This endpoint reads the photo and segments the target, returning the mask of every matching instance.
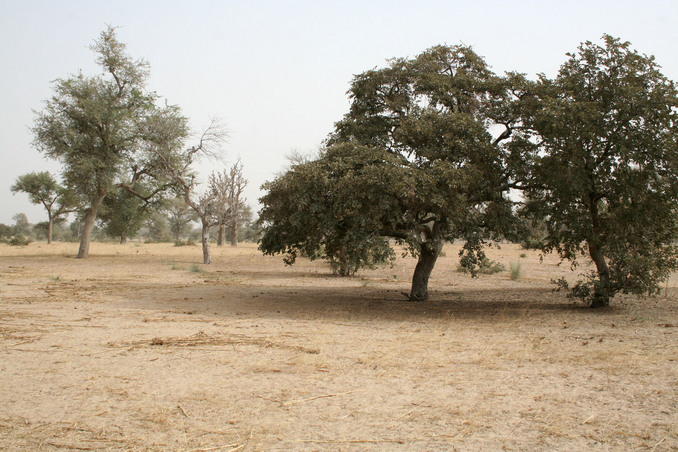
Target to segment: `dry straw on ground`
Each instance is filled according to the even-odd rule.
[[[520,262],[521,278],[512,280],[508,271],[475,279],[456,271],[458,247],[449,245],[431,277],[432,301],[413,305],[403,300],[415,262],[410,258],[397,260],[396,265],[346,278],[333,277],[323,263],[302,261],[286,268],[278,258],[262,257],[254,245],[213,249],[213,265],[200,266],[200,248],[138,244],[118,245],[94,243],[88,260],[74,260],[77,244],[33,244],[23,248],[0,246],[0,446],[4,450],[174,450],[189,451],[306,450],[674,450],[678,448],[678,293],[673,279],[658,299],[618,297],[609,310],[594,311],[575,305],[552,289],[549,281],[570,273],[550,255],[541,264],[537,254],[509,244],[490,251],[490,258],[507,266]]]

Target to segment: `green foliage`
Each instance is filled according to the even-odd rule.
[[[172,232],[167,217],[159,211],[155,211],[150,213],[148,218],[146,219],[145,223],[147,230],[146,242],[150,242],[163,243],[172,242]]]
[[[350,144],[341,144],[328,148],[321,159],[296,165],[289,171],[275,180],[264,185],[264,189],[268,192],[261,200],[265,207],[260,213],[260,222],[263,226],[264,234],[260,242],[260,248],[267,254],[286,253],[285,263],[292,264],[299,254],[312,258],[326,257],[338,274],[353,275],[359,268],[368,267],[384,262],[391,258],[392,252],[386,239],[378,234],[383,222],[388,222],[394,199],[379,199],[379,189],[390,190],[398,183],[397,173],[391,173],[389,162],[395,163],[389,154],[370,147]]]
[[[387,237],[407,246],[418,259],[410,299],[426,300],[429,275],[445,240],[464,239],[460,264],[474,275],[486,267],[483,247],[490,241],[504,238],[525,240],[525,246],[559,254],[574,265],[586,255],[596,264],[596,272],[574,286],[572,293],[589,301],[592,306],[606,306],[615,293],[657,293],[660,282],[678,267],[678,97],[674,84],[661,73],[654,59],[630,50],[630,44],[605,35],[602,47],[587,41],[563,65],[553,81],[542,75],[535,83],[514,72],[500,78],[467,46],[436,46],[413,58],[392,60],[388,66],[356,75],[349,91],[351,106],[317,159],[299,161],[280,177],[264,186],[261,250],[269,254],[284,253],[289,264],[300,254],[326,257],[345,273],[389,258]],[[522,190],[524,200],[519,219],[508,195],[510,189]]]
[[[491,72],[481,57],[465,46],[436,46],[411,59],[393,60],[388,67],[367,71],[355,77],[350,88],[351,107],[327,142],[327,146],[316,160],[300,162],[279,178],[263,187],[269,192],[262,200],[261,220],[264,227],[261,248],[266,254],[287,253],[287,262],[293,262],[298,252],[313,256],[322,251],[348,273],[360,267],[387,261],[393,256],[388,237],[407,245],[413,254],[426,262],[419,271],[429,274],[444,241],[465,238],[473,244],[465,249],[470,255],[479,252],[486,240],[514,233],[517,225],[508,195],[511,174],[506,171],[505,147],[502,143],[509,135],[494,138],[489,130],[497,124],[506,95],[505,81]],[[425,299],[428,294],[424,286],[412,299]],[[428,281],[428,275],[415,280]]]
[[[183,160],[177,155],[188,132],[187,122],[175,106],[156,107],[158,96],[146,88],[150,67],[145,60],[134,60],[127,54],[125,45],[118,41],[114,27],[107,27],[91,48],[103,73],[90,77],[82,73],[55,80],[53,87],[54,95],[46,102],[43,110],[37,113],[33,130],[34,144],[39,150],[62,164],[65,184],[70,187],[82,202],[81,215],[83,220],[79,257],[87,257],[89,242],[103,199],[116,188],[121,188],[147,202],[170,187],[165,169],[168,165],[181,167]],[[121,219],[113,228],[118,232],[125,221]]]
[[[165,201],[164,208],[168,215],[168,225],[176,243],[191,232],[191,223],[197,219],[195,212],[191,208],[182,198],[177,197],[175,198],[171,198]]]
[[[18,235],[10,238],[7,243],[12,246],[26,246],[32,242],[32,239],[28,237],[20,235]]]
[[[499,273],[506,271],[505,267],[502,263],[491,260],[484,255],[477,264],[473,267],[477,273],[482,274],[489,275]],[[468,266],[464,266],[461,261],[457,268],[457,271],[463,273],[472,273]]]
[[[603,47],[587,41],[565,62],[554,80],[548,80],[543,75],[520,101],[524,124],[520,143],[529,163],[527,202],[524,215],[545,223],[545,237],[538,247],[547,252],[555,252],[575,265],[586,254],[596,265],[596,271],[574,286],[573,294],[598,306],[606,306],[615,293],[658,293],[660,282],[678,267],[675,243],[678,238],[678,110],[678,98],[674,84],[661,73],[654,59],[630,50],[630,44],[605,35]]]
[[[0,223],[0,241],[7,241],[12,237],[13,233],[13,227],[11,226]]]
[[[128,191],[124,189],[116,189],[111,191],[103,201],[100,211],[99,220],[103,228],[104,233],[111,238],[119,238],[122,243],[136,235],[141,228],[145,220],[150,217],[149,204],[142,199],[133,195]]]
[[[32,228],[27,217],[25,213],[16,213],[13,217],[15,224],[12,231],[13,235],[18,237],[20,236],[27,237],[31,237],[32,233]]]

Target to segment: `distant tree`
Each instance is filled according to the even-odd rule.
[[[243,166],[239,159],[228,171],[224,171],[220,173],[215,173],[210,181],[210,185],[213,189],[218,202],[219,210],[218,214],[219,222],[217,246],[223,246],[228,232],[230,240],[231,246],[237,246],[239,229],[245,219],[245,210],[246,206],[243,192],[248,182],[244,177],[242,172]]]
[[[508,168],[511,118],[506,113],[509,96],[506,78],[498,77],[469,46],[435,46],[412,59],[394,59],[386,68],[370,70],[356,76],[349,91],[351,108],[329,138],[326,148],[317,160],[294,165],[290,171],[265,186],[268,192],[262,199],[263,208],[259,216],[263,226],[261,248],[266,254],[287,253],[291,262],[299,251],[313,256],[322,251],[339,264],[341,273],[388,257],[392,254],[390,238],[406,245],[418,259],[409,296],[413,302],[428,299],[428,281],[445,241],[465,239],[462,264],[475,272],[484,258],[483,247],[486,241],[500,238],[514,231],[517,223],[513,214],[513,203],[507,195],[515,183]]]
[[[114,238],[118,238],[121,244],[126,243],[128,238],[134,237],[149,216],[148,205],[140,198],[131,194],[127,191],[123,189],[113,189],[104,199],[100,208],[99,219],[100,225],[107,236]]]
[[[241,218],[241,222],[238,228],[237,235],[237,240],[241,241],[256,242],[259,240],[260,231],[253,219],[253,213],[252,209],[249,205],[245,204],[242,209]],[[233,241],[231,236],[227,231],[226,238],[227,241]]]
[[[56,220],[76,210],[76,200],[73,192],[60,185],[49,172],[44,171],[38,173],[32,172],[18,177],[16,181],[10,188],[13,193],[23,192],[29,195],[30,203],[37,204],[42,204],[46,211],[48,216],[46,235],[47,243],[51,245],[53,236],[53,225]]]
[[[146,240],[159,243],[164,242],[169,242],[172,240],[173,236],[167,217],[159,210],[150,211],[149,217],[145,222],[145,224],[148,229],[148,235]]]
[[[12,217],[15,222],[13,229],[14,235],[17,235],[26,237],[30,237],[32,229],[28,219],[25,213],[17,213]]]
[[[9,241],[13,235],[13,227],[2,223],[0,223],[0,241]]]
[[[574,286],[572,294],[589,301],[592,307],[608,306],[615,293],[658,293],[660,281],[665,280],[678,264],[675,245],[678,239],[678,100],[675,84],[662,74],[654,59],[631,50],[628,43],[605,34],[603,46],[586,41],[563,65],[553,81],[542,75],[518,104],[523,110],[522,139],[516,142],[532,160],[529,175],[526,214],[546,224],[545,237],[540,247],[547,252],[554,251],[574,265],[586,254],[595,264],[596,270]]]
[[[168,222],[170,230],[176,242],[180,242],[181,238],[189,234],[191,229],[191,223],[197,219],[193,211],[182,198],[171,198],[164,204],[164,208],[168,215]]]
[[[149,65],[145,60],[133,60],[126,52],[125,45],[118,41],[114,27],[107,27],[91,48],[97,54],[97,62],[104,72],[100,75],[86,77],[83,73],[54,81],[54,95],[46,104],[44,110],[37,113],[33,129],[35,146],[43,153],[62,162],[65,182],[83,198],[86,206],[83,210],[78,258],[87,258],[92,232],[101,206],[106,196],[116,187],[124,188],[134,195],[143,196],[136,188],[138,183],[156,184],[150,196],[169,188],[156,169],[157,165],[148,149],[159,146],[167,147],[188,135],[188,129],[185,120],[172,129],[165,129],[162,134],[157,134],[153,127],[159,117],[175,115],[177,108],[173,106],[159,107],[155,105],[157,94],[146,90],[146,82],[149,76]]]

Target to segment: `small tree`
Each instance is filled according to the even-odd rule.
[[[554,81],[542,76],[519,102],[523,115],[521,148],[531,159],[527,197],[526,213],[546,224],[546,235],[541,247],[546,252],[554,251],[575,265],[580,257],[588,255],[597,269],[573,288],[572,294],[589,301],[592,307],[608,306],[615,293],[658,293],[660,284],[678,265],[675,243],[678,239],[678,96],[674,84],[661,73],[654,59],[631,50],[628,43],[605,34],[603,47],[586,41],[563,65]]]
[[[28,219],[25,213],[17,213],[12,217],[15,222],[13,229],[13,235],[18,238],[31,239],[32,235],[32,229]]]
[[[29,195],[30,203],[37,204],[42,204],[46,211],[48,216],[46,236],[48,245],[52,243],[54,222],[58,219],[76,210],[76,203],[74,194],[59,184],[50,173],[45,171],[37,173],[33,172],[18,177],[16,181],[10,188],[13,193],[23,192]]]

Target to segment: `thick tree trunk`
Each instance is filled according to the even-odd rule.
[[[589,209],[594,235],[587,240],[590,256],[596,265],[599,279],[595,286],[591,307],[593,308],[608,307],[610,303],[610,298],[613,294],[610,285],[610,271],[605,259],[605,256],[598,239],[601,235],[603,231],[599,212],[598,203],[600,198],[595,192],[589,193]]]
[[[610,271],[605,259],[605,257],[599,245],[592,240],[589,240],[588,243],[590,256],[596,265],[599,278],[599,282],[595,286],[591,307],[593,308],[608,307],[610,303],[611,292],[610,283]]]
[[[127,235],[124,233],[122,233],[120,237],[120,244],[126,244],[127,242]]]
[[[422,245],[418,261],[413,276],[411,290],[409,297],[410,301],[426,301],[429,295],[428,290],[428,286],[429,278],[439,255],[443,247],[443,241],[438,239],[425,242]]]
[[[77,258],[87,258],[89,253],[89,248],[91,237],[91,233],[94,227],[97,216],[98,209],[105,195],[103,194],[92,200],[90,207],[87,210],[85,215],[82,229],[79,249]]]
[[[203,262],[205,264],[210,264],[211,262],[210,238],[209,234],[210,230],[210,226],[204,222],[202,224],[202,240]]]
[[[231,227],[231,232],[230,243],[232,247],[237,247],[238,243],[238,227],[237,223],[234,222]]]
[[[218,231],[217,246],[223,246],[225,242],[226,234],[226,225],[224,224],[219,224]]]

